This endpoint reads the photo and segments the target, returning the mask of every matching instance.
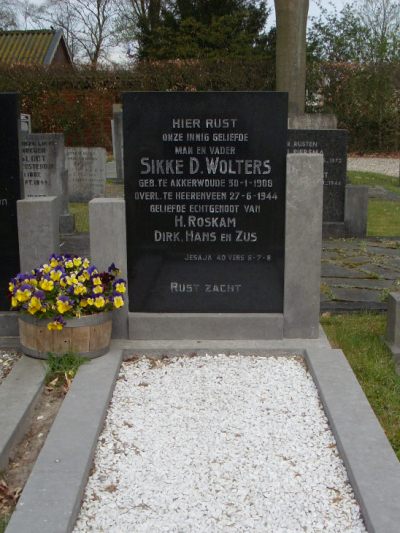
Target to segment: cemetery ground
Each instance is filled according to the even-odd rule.
[[[321,323],[333,347],[342,349],[367,397],[387,436],[398,458],[400,458],[400,376],[396,373],[391,355],[383,340],[386,326],[386,318],[384,314],[367,312],[363,313],[341,314],[323,313]],[[50,381],[31,417],[31,424],[28,428],[27,435],[17,449],[15,457],[10,463],[9,469],[2,475],[8,485],[0,486],[3,490],[1,494],[1,518],[0,533],[4,529],[22,488],[44,441],[66,392],[68,387],[57,388]],[[139,380],[142,385],[139,389],[146,391],[147,380],[143,377]],[[110,497],[114,491],[112,479],[108,484]],[[155,367],[163,366],[162,358],[159,363],[155,359]],[[135,364],[135,356],[130,364]],[[30,450],[27,454],[28,444]]]

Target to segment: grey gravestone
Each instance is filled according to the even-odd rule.
[[[0,98],[0,159],[1,163],[0,180],[0,244],[1,250],[0,273],[0,310],[10,310],[10,303],[7,298],[8,280],[19,272],[19,253],[16,203],[20,196],[20,172],[19,149],[19,108],[18,95],[13,93],[1,93]]]
[[[126,93],[123,100],[124,118],[125,193],[127,224],[127,251],[130,307],[132,311],[155,312],[258,312],[279,313],[283,311],[287,104],[287,95],[282,93],[164,93]]]
[[[345,189],[346,185],[347,153],[347,143],[348,135],[346,130],[313,130],[305,129],[303,130],[293,129],[288,131],[288,153],[322,153],[324,156],[324,182],[323,205],[323,222],[344,222]]]
[[[69,147],[65,149],[66,155],[66,166],[68,173],[68,180],[69,200],[73,202],[87,202],[96,197],[104,197],[105,191],[106,169],[106,150],[103,148],[73,147]]]
[[[123,119],[122,106],[119,104],[113,104],[113,120],[111,121],[112,133],[113,153],[115,161],[116,167],[116,176],[117,174],[116,182],[121,184],[124,180],[124,175],[123,152]]]
[[[68,174],[65,168],[65,159],[64,134],[43,133],[27,134],[22,132],[22,140],[21,145],[24,191],[24,198],[47,196],[56,196],[59,198],[60,220],[60,233],[70,233],[74,231],[74,216],[69,213],[68,208]]]
[[[61,198],[62,208],[63,213],[67,210],[68,197],[66,193],[64,139],[64,135],[60,133],[35,133],[31,134],[22,134],[21,148],[24,190],[24,198],[47,196],[56,196]]]

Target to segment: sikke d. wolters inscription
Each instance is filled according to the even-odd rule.
[[[211,93],[125,93],[123,100],[125,190],[127,225],[129,297],[131,311],[152,312],[283,312],[285,190],[287,126],[287,95],[283,93]]]
[[[9,279],[19,271],[19,256],[16,201],[20,198],[20,172],[19,149],[18,129],[19,108],[18,95],[14,93],[1,93],[0,98],[0,159],[1,163],[0,178],[0,244],[1,250],[0,273],[0,310],[10,310],[10,302],[7,297]]]

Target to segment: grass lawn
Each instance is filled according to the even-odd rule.
[[[7,516],[1,516],[0,514],[0,533],[4,533],[5,530],[9,520],[9,517]]]
[[[378,236],[387,237],[400,236],[400,203],[378,199],[370,199],[368,205],[368,215],[367,236]],[[368,172],[348,171],[348,177],[351,184],[358,185],[366,185],[370,187],[378,186],[398,195],[400,200],[400,193],[399,178],[395,177],[387,176],[383,174]]]
[[[400,184],[399,177],[395,177],[387,176],[383,174],[368,172],[352,171],[348,171],[347,174],[351,184],[356,185],[366,185],[370,187],[377,186],[383,187],[389,191],[398,194],[400,197]]]
[[[369,236],[374,236],[389,237],[400,236],[400,202],[396,202],[376,199],[370,199],[368,203],[368,211],[367,234]]]
[[[71,214],[75,215],[75,230],[78,232],[89,232],[89,218],[88,203],[69,203],[69,209]]]
[[[400,376],[396,374],[394,363],[389,350],[384,343],[381,337],[385,334],[386,324],[386,315],[367,313],[356,313],[354,314],[323,316],[321,322],[326,333],[333,347],[342,349],[348,360],[373,409],[381,424],[398,458],[400,459]]]

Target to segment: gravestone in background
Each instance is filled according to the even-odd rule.
[[[323,201],[323,223],[344,223],[344,212],[345,196],[347,161],[347,150],[348,134],[346,130],[329,130],[293,129],[288,131],[288,153],[322,153],[324,157],[324,178]]]
[[[21,141],[21,155],[23,175],[24,193],[24,198],[47,196],[57,196],[61,198],[63,210],[67,209],[68,199],[65,189],[65,164],[64,141],[64,135],[59,133],[35,133],[31,134],[22,134]]]
[[[287,95],[282,93],[158,93],[125,93],[123,101],[125,184],[129,299],[131,311],[154,312],[182,312],[281,313],[283,309],[285,190],[287,139]]]
[[[21,113],[20,118],[20,126],[21,132],[30,133],[31,133],[31,114]]]
[[[20,170],[18,129],[19,131],[19,108],[18,95],[13,93],[0,93],[0,160],[1,164],[0,171],[0,246],[1,250],[0,271],[0,310],[10,310],[10,303],[7,297],[8,280],[19,272],[19,255],[16,201],[20,198]]]
[[[123,149],[123,119],[122,106],[119,104],[113,104],[113,118],[111,122],[112,130],[112,135],[113,153],[116,166],[116,183],[123,183],[124,179]]]
[[[68,187],[69,201],[74,202],[87,202],[96,197],[104,197],[105,192],[106,172],[106,158],[107,156],[105,148],[71,147],[65,148],[66,162],[66,168],[68,172]]]

